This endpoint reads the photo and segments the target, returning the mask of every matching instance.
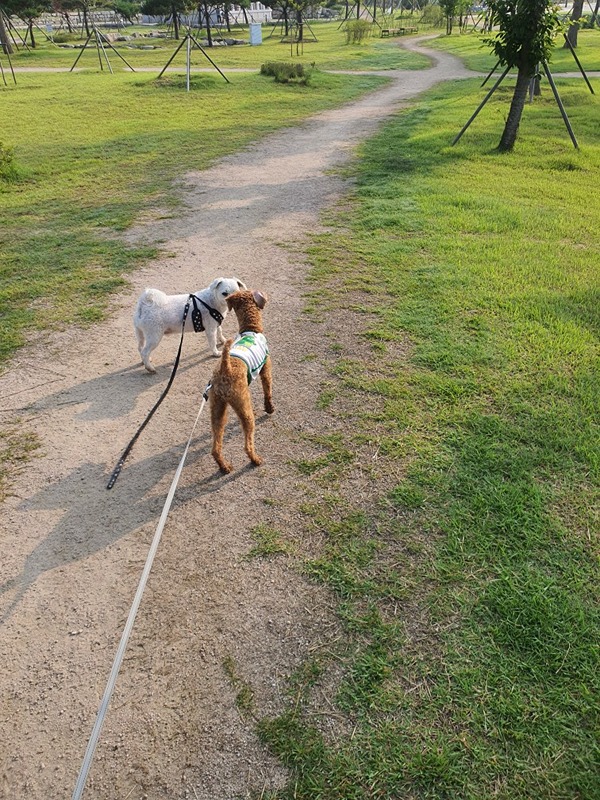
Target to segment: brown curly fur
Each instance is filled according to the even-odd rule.
[[[229,352],[234,339],[229,339],[224,345],[219,366],[213,374],[210,393],[211,422],[213,434],[212,454],[223,473],[232,472],[233,466],[223,458],[222,450],[225,424],[227,419],[227,406],[231,406],[239,418],[243,428],[245,439],[245,451],[253,465],[260,465],[263,461],[255,451],[254,442],[255,421],[245,363],[238,358],[230,358]],[[247,331],[263,332],[261,311],[268,299],[258,291],[243,290],[234,293],[227,298],[227,306],[236,313],[240,333]],[[264,409],[269,414],[273,414],[271,360],[269,355],[260,373],[264,397]]]

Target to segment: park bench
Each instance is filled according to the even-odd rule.
[[[416,33],[418,32],[418,28],[414,27],[401,27],[399,28],[385,28],[381,30],[381,36],[382,38],[387,36],[391,37],[405,35],[405,34]]]

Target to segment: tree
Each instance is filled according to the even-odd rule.
[[[52,9],[54,13],[59,14],[63,16],[67,25],[67,29],[69,33],[73,33],[73,28],[69,14],[70,9],[63,7],[61,0],[52,0]]]
[[[495,35],[484,40],[492,49],[501,65],[512,68],[517,67],[517,80],[504,130],[498,147],[498,151],[511,151],[515,144],[530,81],[535,74],[539,63],[547,62],[553,47],[555,38],[561,25],[557,10],[550,0],[489,0],[488,4],[491,14],[493,24],[500,27]]]
[[[0,8],[0,43],[2,47],[3,52],[7,55],[11,55],[13,52],[13,48],[5,24],[3,15]]]
[[[83,16],[83,22],[87,36],[89,37],[91,32],[90,28],[89,19],[90,12],[97,6],[96,0],[60,0],[59,5],[61,13],[67,16],[69,11],[81,11]]]
[[[140,3],[129,0],[112,0],[113,2],[107,3],[107,7],[113,9],[115,13],[119,15],[124,20],[132,24],[134,24],[136,16],[140,13]]]
[[[458,4],[458,0],[439,0],[439,5],[443,12],[446,22],[446,34],[448,35],[452,34],[453,22]]]
[[[208,4],[207,0],[200,0],[198,6],[199,26],[202,27],[202,16],[204,13],[204,18],[207,34],[208,47],[213,47],[213,44],[210,19],[211,19],[211,9]]]
[[[3,9],[9,13],[18,17],[27,23],[27,30],[24,39],[25,43],[29,37],[32,49],[36,47],[36,43],[34,33],[35,20],[43,14],[52,10],[52,6],[49,0],[9,0],[3,4]]]
[[[290,30],[290,19],[294,11],[295,7],[293,0],[263,0],[264,5],[271,8],[280,10],[283,18],[284,26],[284,37],[288,37]]]
[[[174,37],[177,41],[180,37],[180,16],[192,10],[193,6],[188,0],[144,0],[140,9],[141,13],[152,16],[165,16],[173,22],[174,30]]]
[[[442,10],[446,21],[446,34],[450,35],[453,29],[454,19],[458,14],[462,15],[470,5],[469,0],[439,0],[439,6]]]
[[[583,13],[583,6],[584,0],[574,0],[570,20],[570,24],[566,35],[569,42],[565,41],[564,47],[569,49],[569,43],[572,48],[577,48],[578,31],[580,26],[579,21]]]

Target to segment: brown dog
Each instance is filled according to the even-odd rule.
[[[233,309],[237,318],[240,332],[236,340],[230,339],[224,343],[220,364],[212,377],[210,393],[211,420],[213,435],[212,454],[223,473],[232,472],[232,465],[224,460],[222,453],[223,438],[227,415],[227,405],[231,406],[239,418],[245,435],[245,451],[253,465],[260,465],[262,460],[255,451],[254,444],[255,420],[249,388],[252,381],[260,374],[264,396],[264,409],[269,414],[273,413],[271,363],[267,343],[263,333],[261,310],[266,306],[267,298],[258,291],[242,290],[231,294],[226,300],[229,310]]]

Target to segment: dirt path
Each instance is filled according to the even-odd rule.
[[[468,75],[456,59],[440,53],[430,53],[436,64],[431,70],[390,73],[391,85],[341,109],[321,114],[295,129],[281,132],[201,173],[185,176],[186,209],[182,216],[140,226],[129,234],[135,240],[164,241],[165,256],[133,276],[131,292],[117,298],[111,319],[87,332],[71,330],[22,350],[0,382],[3,423],[21,417],[23,428],[40,436],[43,452],[17,478],[13,494],[0,510],[2,551],[0,574],[0,796],[32,800],[70,797],[125,621],[163,504],[199,404],[200,394],[215,364],[202,337],[187,337],[180,373],[167,400],[139,441],[113,492],[105,491],[106,474],[166,383],[177,341],[166,337],[155,355],[159,374],[150,377],[139,366],[130,316],[139,289],[151,284],[173,292],[201,288],[217,275],[236,276],[271,295],[264,317],[273,357],[275,416],[265,417],[256,391],[257,449],[266,459],[261,469],[248,468],[237,423],[231,423],[225,448],[237,468],[231,476],[220,476],[210,455],[208,416],[203,417],[187,461],[102,734],[85,796],[96,799],[193,797],[202,800],[228,800],[282,785],[286,775],[259,743],[248,720],[238,711],[224,662],[254,691],[254,704],[261,716],[278,711],[285,693],[284,677],[315,647],[333,637],[336,629],[326,593],[299,576],[291,559],[246,559],[258,523],[302,535],[294,499],[303,490],[292,462],[307,454],[301,433],[325,424],[314,404],[324,372],[318,357],[326,328],[302,320],[305,267],[296,245],[308,231],[318,230],[320,211],[342,195],[348,186],[328,171],[350,159],[354,148],[405,100],[441,80]],[[225,321],[225,333],[235,331],[233,316]]]

